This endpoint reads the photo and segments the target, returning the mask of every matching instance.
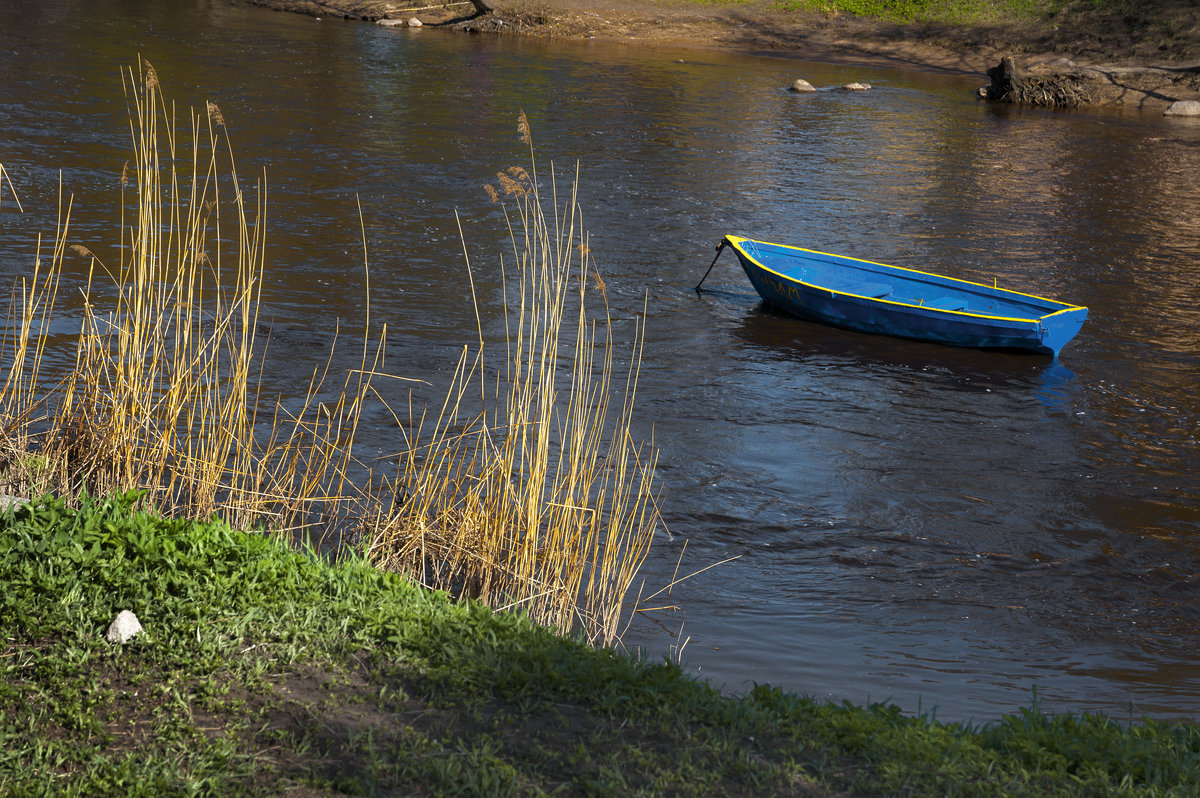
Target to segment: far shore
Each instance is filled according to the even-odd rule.
[[[632,43],[643,46],[733,51],[831,63],[842,63],[978,76],[981,86],[988,83],[987,70],[1011,55],[1023,73],[1043,81],[1070,82],[1080,106],[1136,109],[1159,115],[1176,101],[1200,101],[1200,32],[1170,35],[1143,28],[1120,29],[1124,21],[1097,15],[1060,20],[1063,24],[1040,28],[1026,23],[972,27],[918,23],[903,25],[871,18],[780,11],[772,0],[748,0],[736,3],[703,3],[673,0],[485,0],[495,11],[480,16],[471,2],[444,4],[431,0],[241,0],[252,4],[327,19],[334,18],[451,29],[473,33]],[[1175,29],[1196,29],[1200,15],[1180,2]]]

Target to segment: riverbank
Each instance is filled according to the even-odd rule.
[[[137,494],[85,502],[79,510],[53,498],[0,514],[0,791],[4,795],[459,795],[1006,796],[1189,796],[1200,775],[1200,728],[1152,723],[1128,727],[1099,716],[1049,718],[1028,710],[981,729],[904,716],[896,707],[822,703],[759,685],[744,696],[726,696],[668,663],[655,663],[570,641],[518,617],[428,591],[352,557],[336,564],[225,525],[164,519],[136,509]],[[124,643],[105,639],[109,624],[122,609],[134,612],[143,630]]]
[[[1044,79],[1068,80],[1082,88],[1076,94],[1087,107],[1118,106],[1160,112],[1176,101],[1200,100],[1200,14],[1186,0],[1157,0],[1134,14],[1126,10],[1106,11],[1085,3],[1069,6],[1053,19],[996,19],[963,24],[927,21],[907,23],[843,13],[781,10],[791,4],[768,0],[722,3],[704,3],[675,0],[491,0],[496,13],[479,17],[470,3],[429,6],[432,0],[407,3],[397,0],[247,0],[257,5],[322,17],[406,22],[415,18],[425,26],[449,27],[460,31],[635,43],[641,45],[765,53],[797,59],[977,75],[986,84],[986,70],[1011,55],[1023,69]]]

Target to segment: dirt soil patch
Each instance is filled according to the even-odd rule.
[[[466,32],[631,42],[648,45],[767,53],[813,61],[859,64],[976,75],[986,84],[986,71],[1004,56],[1013,56],[1022,71],[1050,80],[1079,84],[1070,94],[1083,105],[1133,107],[1160,112],[1174,101],[1200,99],[1200,14],[1193,0],[1145,0],[1138,15],[1101,15],[1083,0],[1061,12],[1055,24],[1041,26],[1025,23],[972,26],[920,23],[903,25],[850,15],[781,11],[773,0],[699,4],[690,0],[485,0],[494,13],[480,15],[471,2],[443,4],[428,0],[245,0],[257,5],[321,16],[405,24],[416,18],[422,25],[446,27]]]

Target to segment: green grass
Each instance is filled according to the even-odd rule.
[[[1129,726],[1091,715],[1050,718],[1029,709],[980,729],[904,715],[895,707],[823,703],[762,686],[741,697],[726,696],[671,666],[586,646],[518,617],[415,587],[352,557],[336,564],[223,524],[163,519],[134,509],[135,494],[85,502],[79,510],[51,498],[0,519],[0,795],[275,795],[297,790],[306,795],[813,795],[852,794],[926,796],[1185,796],[1200,779],[1200,734],[1195,727],[1148,723]],[[121,608],[135,611],[147,631],[122,648],[103,641],[105,627]]]
[[[1073,58],[1156,63],[1163,60],[1194,64],[1200,49],[1200,37],[1195,0],[762,0],[778,10],[817,13],[831,18],[844,16],[882,23],[882,32],[889,37],[917,37],[950,50],[971,51],[981,47],[1006,49],[1016,53],[1058,52]],[[912,26],[908,34],[888,30],[888,26]]]
[[[831,15],[849,14],[895,22],[923,22],[967,25],[1017,23],[1047,23],[1056,19],[1077,20],[1083,17],[1106,18],[1117,24],[1133,27],[1150,25],[1183,12],[1195,19],[1195,7],[1191,0],[774,0],[774,7],[788,11],[813,11]]]
[[[936,0],[775,0],[775,6],[781,10],[796,11],[813,11],[828,14],[850,14],[861,17],[869,17],[896,22],[941,22],[959,24],[974,24],[1007,20],[1023,21],[1048,19],[1064,5],[1058,0]]]

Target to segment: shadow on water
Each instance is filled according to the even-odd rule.
[[[763,355],[809,363],[838,361],[858,364],[871,369],[914,369],[941,373],[968,381],[1001,382],[1032,387],[1034,383],[1023,381],[1030,376],[1052,370],[1061,378],[1074,374],[1050,356],[992,350],[986,351],[941,345],[845,330],[795,318],[762,303],[747,315],[736,331],[737,338]]]
[[[777,362],[817,368],[844,368],[874,374],[923,372],[942,380],[947,390],[984,391],[996,385],[1029,390],[1043,400],[1049,409],[1065,408],[1067,390],[1078,375],[1059,360],[1048,355],[955,347],[852,331],[796,318],[764,302],[759,302],[731,327],[731,334],[742,355],[752,360]],[[737,300],[739,304],[757,301],[757,295],[717,290],[700,294],[702,302],[710,294],[710,301]]]

